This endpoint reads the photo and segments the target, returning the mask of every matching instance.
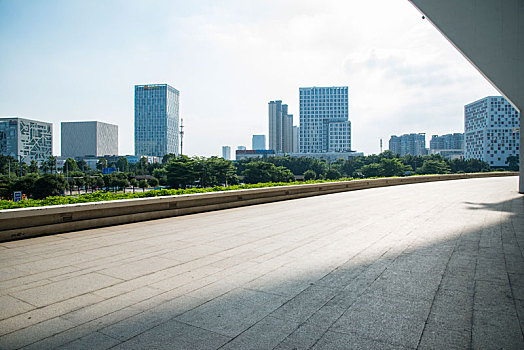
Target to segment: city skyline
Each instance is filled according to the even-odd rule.
[[[499,94],[407,1],[378,1],[350,2],[335,1],[325,4],[306,1],[272,2],[249,2],[230,1],[218,4],[208,1],[193,4],[159,1],[153,6],[138,1],[118,2],[53,2],[35,1],[30,4],[13,1],[0,1],[0,45],[3,55],[0,71],[5,83],[0,87],[0,115],[11,115],[52,122],[54,126],[54,154],[60,154],[59,122],[66,120],[103,120],[120,126],[119,151],[123,154],[133,154],[133,86],[138,83],[168,82],[181,91],[180,114],[185,123],[184,153],[190,155],[216,156],[222,144],[250,144],[252,134],[267,134],[267,102],[276,98],[286,101],[291,111],[299,111],[298,86],[349,86],[351,93],[352,148],[367,153],[379,153],[379,139],[416,130],[423,130],[429,135],[463,131],[463,105],[486,96]],[[22,92],[27,84],[32,87],[29,94]]]

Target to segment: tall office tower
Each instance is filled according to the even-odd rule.
[[[231,147],[229,146],[222,146],[222,158],[223,158],[227,160],[231,160]]]
[[[237,150],[246,150],[247,149],[246,146],[239,145],[237,148]]]
[[[270,101],[268,107],[269,105],[269,149],[278,152],[292,152],[293,134],[293,115],[288,113],[288,106],[280,101]]]
[[[520,138],[520,115],[503,96],[488,96],[465,106],[465,159],[477,159],[485,161],[491,166],[507,166],[506,161],[508,156],[519,156]]]
[[[135,155],[148,155],[161,157],[169,153],[179,154],[179,91],[175,89],[167,84],[154,84],[150,85],[135,85]]]
[[[416,156],[420,156],[427,155],[427,150],[425,146],[425,133],[413,133],[411,134],[405,134],[399,137],[395,135],[391,136],[389,143],[389,148],[394,154],[398,154],[402,156],[409,154]]]
[[[457,150],[464,149],[464,133],[452,133],[454,134],[449,134],[438,136],[440,135],[432,135],[432,139],[430,141],[430,151],[441,150]]]
[[[118,155],[118,126],[97,121],[86,121],[82,122],[61,122],[61,153],[62,157],[76,157],[93,156]]]
[[[265,150],[266,148],[266,136],[264,135],[253,135],[252,138],[252,149],[255,150]]]
[[[299,129],[301,129],[297,126],[293,126],[293,142],[292,151],[293,153],[297,153],[299,150]]]
[[[22,161],[28,164],[35,159],[39,164],[43,161],[52,156],[52,123],[49,123],[21,118],[15,117],[0,117],[0,154],[12,157],[19,161]]]
[[[341,87],[315,87],[299,88],[300,106],[299,152],[304,153],[341,152],[351,150],[351,123],[348,119],[348,86]]]
[[[400,144],[400,137],[396,136],[397,135],[393,135],[390,137],[389,144],[389,148],[388,148],[393,154],[398,155],[396,154],[400,155],[401,151]]]

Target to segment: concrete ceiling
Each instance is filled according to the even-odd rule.
[[[520,111],[524,109],[524,0],[409,0],[476,68],[484,75],[486,79]]]

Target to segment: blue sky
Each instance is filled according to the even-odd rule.
[[[252,134],[267,133],[267,102],[278,99],[286,102],[298,125],[298,88],[302,86],[349,86],[349,106],[354,150],[378,154],[381,136],[386,146],[390,135],[412,132],[426,132],[428,145],[430,135],[463,131],[463,105],[489,95],[499,94],[437,31],[407,0],[347,0],[311,1],[307,0],[145,1],[34,1],[0,0],[0,116],[20,116],[54,123],[54,154],[60,154],[60,121],[99,120],[119,125],[119,150],[121,154],[133,154],[133,85],[148,83],[168,83],[180,91],[180,114],[185,123],[184,153],[192,155],[218,155],[222,145],[250,147]]]

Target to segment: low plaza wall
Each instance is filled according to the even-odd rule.
[[[74,204],[54,206],[13,209],[0,211],[0,242],[18,239],[128,223],[210,211],[313,196],[348,191],[389,186],[448,180],[508,176],[518,176],[517,172],[493,172],[489,173],[434,175],[346,181],[239,190],[174,196],[169,196]]]

